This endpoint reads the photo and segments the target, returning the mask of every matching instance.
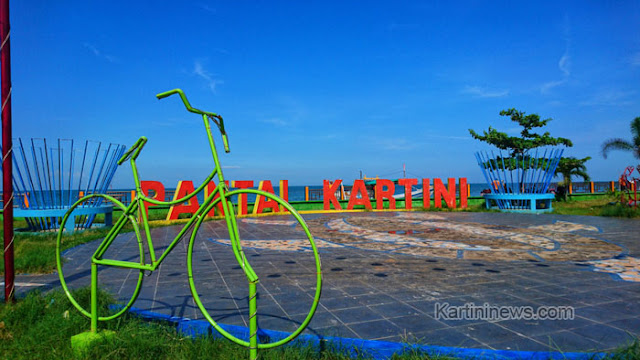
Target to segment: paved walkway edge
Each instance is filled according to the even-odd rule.
[[[352,355],[365,354],[371,356],[377,360],[389,359],[394,353],[398,354],[411,351],[419,351],[431,355],[449,356],[462,359],[487,360],[491,359],[532,360],[545,360],[549,359],[558,360],[593,360],[609,358],[611,354],[600,352],[596,353],[566,352],[544,352],[524,351],[477,349],[411,344],[382,341],[335,337],[325,337],[317,335],[303,334],[293,341],[298,344],[306,344],[324,349],[328,348],[349,351]],[[205,335],[210,335],[223,338],[206,320],[193,320],[186,318],[176,317],[144,310],[133,307],[128,312],[145,320],[167,322],[175,324],[178,332],[184,335],[195,337]],[[260,329],[258,333],[261,340],[268,342],[273,342],[286,337],[291,333],[279,331]],[[248,328],[240,326],[219,324],[223,329],[236,337],[243,339],[248,338],[249,332]]]

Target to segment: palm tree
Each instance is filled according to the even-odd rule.
[[[605,141],[602,147],[602,155],[606,160],[608,151],[613,150],[619,150],[630,151],[633,153],[634,157],[640,160],[640,117],[636,117],[631,123],[631,132],[633,136],[631,141],[619,138],[615,138]]]
[[[565,188],[565,189],[569,189],[572,183],[572,176],[577,176],[582,177],[585,182],[590,180],[585,164],[585,162],[591,159],[591,157],[587,157],[582,159],[578,159],[574,157],[562,157],[555,171],[554,176],[562,175],[563,179],[561,183]],[[566,192],[562,192],[559,196],[566,200]]]

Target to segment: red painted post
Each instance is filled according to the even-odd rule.
[[[14,238],[13,223],[13,199],[12,176],[12,158],[11,95],[11,89],[10,44],[9,0],[0,0],[0,36],[2,46],[0,50],[0,60],[1,66],[0,75],[1,79],[2,119],[2,143],[3,195],[4,254],[5,274],[5,303],[14,302],[14,253],[13,242]]]

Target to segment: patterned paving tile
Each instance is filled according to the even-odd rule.
[[[307,333],[399,341],[406,340],[433,345],[536,351],[554,350],[582,351],[611,348],[625,343],[625,334],[636,334],[640,324],[640,283],[638,279],[640,244],[634,235],[640,233],[640,222],[633,220],[572,216],[478,213],[400,213],[354,213],[305,216],[321,253],[324,287],[317,316],[313,319]],[[276,330],[290,330],[305,317],[315,290],[315,269],[308,242],[289,216],[277,216],[266,218],[242,218],[238,224],[247,258],[260,277],[259,298],[260,326]],[[242,325],[247,323],[247,281],[229,246],[226,224],[221,221],[204,222],[196,237],[192,264],[198,293],[214,318],[224,323]],[[188,236],[154,273],[146,276],[136,307],[177,316],[204,318],[191,297],[186,271]],[[570,306],[575,309],[575,319],[565,321],[516,319],[499,321],[483,319],[435,320],[435,304],[445,302],[462,308],[466,304],[508,307]],[[95,242],[67,250],[64,271],[72,287],[88,285],[90,257],[100,243]],[[130,270],[108,269],[100,272],[100,284],[118,298],[126,299],[133,289],[138,272]],[[40,287],[44,289],[59,287],[57,274],[42,276],[20,275],[17,280],[19,294]],[[137,243],[124,233],[114,242],[112,255],[116,258],[134,260],[138,257]],[[157,255],[167,247],[180,226],[151,229]]]

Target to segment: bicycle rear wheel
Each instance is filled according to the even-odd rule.
[[[125,215],[126,208],[121,202],[110,196],[103,194],[92,194],[80,198],[67,212],[60,222],[56,244],[56,257],[58,274],[62,288],[73,306],[86,317],[91,318],[89,299],[76,298],[70,288],[78,288],[90,285],[90,275],[91,257],[81,264],[82,268],[76,268],[72,274],[65,276],[64,267],[64,256],[69,244],[82,244],[82,241],[77,239],[87,235],[82,234],[80,230],[73,232],[65,231],[66,223],[72,220],[76,223],[99,222],[105,220],[103,216],[98,215],[78,216],[71,215],[75,211],[84,207],[91,206],[98,204],[104,206],[110,203],[113,208],[121,213],[121,218],[115,221],[111,230],[105,233],[105,237],[100,243],[86,244],[83,255],[92,257],[95,246],[102,247],[113,237],[125,237],[112,240],[119,243],[128,243],[131,237],[135,236],[139,253],[139,263],[144,266],[144,249],[136,219],[130,215]],[[133,288],[130,293],[119,299],[125,306],[111,314],[98,316],[98,320],[103,321],[114,319],[121,315],[131,307],[137,298],[141,288],[144,276],[143,270],[125,269],[126,277],[132,277]],[[120,231],[128,228],[129,223],[133,229],[133,233],[119,235]],[[107,270],[106,267],[100,266],[101,269]],[[74,228],[81,228],[77,224]],[[68,250],[78,250],[74,248]]]
[[[307,275],[312,278],[305,280],[315,286],[307,315],[299,321],[299,325],[286,337],[277,341],[257,344],[258,349],[273,348],[284,344],[294,339],[306,328],[316,311],[321,293],[322,285],[321,263],[317,248],[308,227],[300,215],[284,200],[270,193],[251,189],[241,189],[225,194],[227,201],[233,197],[240,195],[246,196],[252,194],[261,196],[268,200],[275,201],[281,209],[287,209],[288,220],[277,220],[257,221],[255,216],[249,219],[243,219],[239,221],[250,223],[251,229],[255,230],[262,224],[270,224],[285,223],[289,230],[295,228],[297,234],[296,239],[288,240],[287,245],[296,243],[299,248],[303,247],[311,251],[314,263]],[[190,239],[187,257],[187,263],[189,278],[189,282],[195,302],[204,316],[213,327],[228,339],[242,346],[249,347],[249,342],[238,338],[221,328],[203,302],[204,291],[199,292],[198,287],[204,289],[208,288],[206,282],[200,279],[197,286],[196,281],[199,276],[194,274],[194,254],[196,239],[199,238],[199,243],[205,244],[210,235],[205,234],[201,227],[205,217],[201,217],[196,223]],[[227,216],[227,231],[239,239],[235,206],[229,200],[231,211]],[[240,256],[236,268],[240,269],[249,263],[240,244],[239,252]],[[220,199],[216,199],[213,203],[208,206],[205,214],[219,204]],[[220,224],[215,229],[221,229]],[[198,275],[204,272],[198,270]],[[257,253],[252,256],[259,256]]]

